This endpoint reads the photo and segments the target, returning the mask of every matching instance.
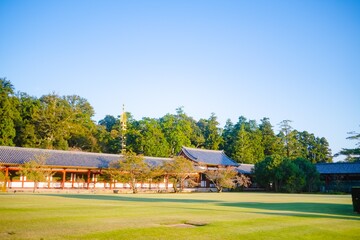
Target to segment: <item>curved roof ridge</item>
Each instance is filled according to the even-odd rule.
[[[220,152],[224,153],[224,150],[213,150],[200,148],[188,147],[183,146],[183,148],[188,149],[190,149],[200,151],[204,151],[211,152],[209,151],[216,152]]]
[[[120,157],[123,155],[121,154],[103,153],[93,152],[79,151],[65,150],[51,149],[33,148],[26,147],[8,146],[0,146],[0,148],[15,149],[21,151],[26,151],[41,152],[45,152],[52,153],[50,152],[56,153],[75,154],[87,155],[85,154],[93,155],[97,155],[112,156],[116,156]]]
[[[172,158],[158,157],[147,156],[143,156],[145,160],[146,159],[150,159],[148,160],[155,159],[153,160],[157,159],[160,160],[158,159],[165,160],[169,160],[167,161],[174,160]]]
[[[184,147],[183,145],[182,149],[185,154],[190,158],[194,160],[197,160],[198,158],[192,155],[188,150],[188,149],[192,149],[193,148]]]
[[[187,147],[183,146],[182,149],[182,153],[191,160],[198,162],[201,162],[209,165],[213,165],[238,166],[238,164],[233,160],[229,157],[227,156],[223,150],[213,150],[194,148]]]

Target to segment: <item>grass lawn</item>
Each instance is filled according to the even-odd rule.
[[[325,239],[360,239],[360,214],[354,214],[350,195],[276,194],[258,193],[202,193],[180,194],[139,194],[135,195],[127,194],[88,194],[2,193],[0,197],[0,239],[198,239]]]

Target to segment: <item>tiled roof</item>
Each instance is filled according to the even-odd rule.
[[[317,171],[321,174],[360,174],[360,163],[320,163],[316,164]]]
[[[238,164],[228,157],[223,151],[213,150],[198,149],[196,148],[183,147],[179,155],[182,153],[187,157],[192,160],[199,163],[202,163],[210,165],[215,165],[234,166],[238,166]]]
[[[47,156],[46,165],[53,166],[70,167],[93,168],[107,168],[110,162],[115,162],[121,159],[122,155],[112,154],[94,153],[70,151],[52,150],[41,149],[0,146],[0,163],[5,164],[22,164],[35,158],[33,157],[35,156],[43,154]],[[161,165],[163,162],[171,160],[168,158],[144,157],[145,161],[152,165]]]
[[[239,164],[241,165],[237,167],[238,172],[244,174],[251,174],[254,168],[254,164]]]

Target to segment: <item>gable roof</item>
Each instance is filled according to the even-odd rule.
[[[317,171],[321,174],[360,174],[360,163],[317,163],[316,166]]]
[[[232,166],[236,166],[240,165],[238,164],[227,156],[224,152],[225,151],[213,150],[199,149],[195,148],[183,147],[179,155],[183,155],[189,159],[198,163],[201,163],[209,165],[217,165]]]
[[[46,164],[47,166],[62,167],[93,168],[108,168],[110,163],[118,161],[123,157],[122,155],[114,154],[94,153],[69,151],[29,148],[28,148],[0,146],[0,164],[18,165],[29,161],[35,157],[35,156],[43,154],[47,156]],[[144,160],[149,164],[153,166],[161,165],[166,161],[172,160],[168,158],[144,157]]]

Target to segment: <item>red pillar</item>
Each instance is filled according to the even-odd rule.
[[[66,169],[65,169],[61,172],[63,172],[62,184],[62,188],[63,190],[65,186],[66,174]]]
[[[24,177],[26,176],[21,175],[22,181],[22,188],[24,188]]]
[[[50,169],[51,172],[48,177],[48,189],[50,189],[51,182],[52,174],[52,169]]]
[[[87,189],[89,189],[90,179],[91,175],[89,174],[91,173],[89,169],[88,171],[87,178]]]
[[[72,179],[72,190],[74,187],[74,175],[76,174],[72,173],[71,175],[72,177],[71,181]]]
[[[93,180],[94,185],[93,189],[97,188],[96,187],[96,178],[97,174],[95,173],[93,173],[94,181]]]
[[[8,186],[9,178],[8,180],[9,172],[9,167],[6,167],[5,170],[5,175],[4,186],[3,190],[5,191]]]
[[[168,184],[169,180],[169,176],[167,173],[166,178],[166,183],[165,184],[166,192],[168,192]]]

